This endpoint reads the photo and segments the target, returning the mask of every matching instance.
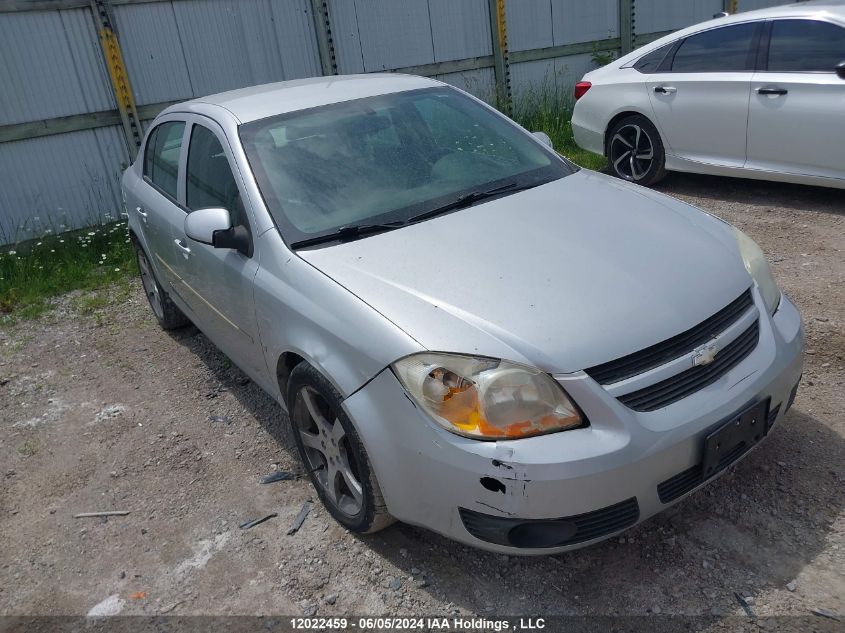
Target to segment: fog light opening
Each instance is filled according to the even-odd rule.
[[[565,543],[574,537],[578,527],[574,523],[567,521],[544,521],[540,522],[528,522],[517,525],[508,532],[508,539],[513,546],[524,548],[544,548],[553,547]]]

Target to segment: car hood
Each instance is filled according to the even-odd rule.
[[[350,242],[298,252],[301,257],[363,300],[429,350],[481,355],[528,363],[555,374],[575,371],[631,353],[687,330],[727,305],[751,285],[729,226],[681,201],[584,169],[569,177],[407,227]]]

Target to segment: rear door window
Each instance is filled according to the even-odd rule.
[[[753,70],[752,44],[758,23],[744,23],[736,25],[713,29],[687,37],[676,51],[672,64],[672,72],[725,72]]]
[[[163,192],[175,200],[177,196],[177,180],[179,160],[185,123],[181,121],[171,121],[160,124],[152,131],[148,139],[144,157],[143,176]]]
[[[775,20],[772,25],[768,59],[768,70],[775,72],[834,72],[835,66],[845,59],[845,29],[830,23],[816,20]]]

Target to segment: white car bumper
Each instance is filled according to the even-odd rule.
[[[590,117],[580,115],[577,104],[575,110],[572,114],[572,133],[579,148],[604,156],[604,128],[599,121],[595,121]],[[584,112],[583,108],[580,112]]]

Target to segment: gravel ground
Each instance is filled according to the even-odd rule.
[[[0,331],[0,614],[188,614],[528,614],[701,614],[720,617],[743,614],[737,594],[756,615],[807,616],[816,628],[839,623],[810,613],[814,609],[845,614],[845,257],[845,196],[842,191],[673,174],[659,188],[738,225],[756,239],[770,258],[777,279],[802,310],[807,334],[807,366],[794,408],[766,443],[715,483],[640,526],[599,545],[553,557],[523,558],[490,554],[459,545],[424,530],[399,524],[368,538],[348,534],[317,503],[297,534],[286,533],[305,500],[317,498],[305,478],[259,486],[258,479],[276,469],[302,472],[286,422],[278,406],[193,328],[170,335],[158,329],[136,282],[128,300],[115,289],[115,300],[90,315],[78,310],[78,295],[62,297],[49,315]],[[125,517],[74,519],[74,513],[100,510],[131,510]],[[237,529],[240,523],[272,513],[279,515],[249,530]]]

